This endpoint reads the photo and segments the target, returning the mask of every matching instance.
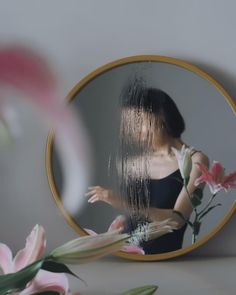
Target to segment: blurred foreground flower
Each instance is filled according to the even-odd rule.
[[[78,264],[86,262],[92,261],[106,255],[116,252],[121,249],[125,242],[128,240],[129,236],[128,234],[121,234],[118,232],[108,232],[106,233],[100,234],[93,236],[86,236],[80,237],[65,244],[59,247],[52,251],[48,258],[60,263],[73,264]]]
[[[83,198],[81,198],[87,186],[87,178],[89,174],[90,160],[88,141],[82,124],[69,106],[65,107],[64,103],[57,92],[55,79],[48,66],[42,59],[30,50],[17,47],[0,48],[0,79],[1,89],[0,112],[0,141],[9,142],[12,136],[17,134],[18,128],[14,111],[14,104],[10,104],[3,96],[5,89],[13,89],[22,94],[40,110],[44,122],[48,123],[49,127],[55,129],[56,133],[55,141],[61,162],[64,175],[64,183],[62,199],[65,208],[72,213],[81,207]],[[0,244],[0,266],[4,274],[0,276],[0,295],[11,294],[29,295],[41,293],[46,294],[53,292],[57,294],[68,294],[69,290],[68,281],[64,273],[74,275],[64,263],[80,263],[94,260],[118,250],[127,242],[129,235],[116,232],[111,232],[95,236],[82,237],[69,242],[53,251],[47,257],[42,257],[46,242],[44,230],[41,226],[36,225],[27,239],[25,248],[19,251],[13,260],[11,250],[4,244]],[[153,294],[153,290],[148,286],[139,290],[129,294]]]
[[[109,227],[107,233],[111,233],[115,231],[121,232],[123,230],[124,226],[125,218],[123,215],[120,215],[116,217]],[[137,245],[131,243],[127,243],[123,245],[120,250],[124,252],[132,254],[136,254],[145,255],[145,253],[143,249]],[[97,233],[90,229],[84,229],[86,230],[88,234],[95,236],[97,235]]]
[[[0,295],[15,293],[22,295],[28,295],[54,292],[57,294],[69,294],[69,289],[68,280],[64,273],[70,274],[76,276],[65,264],[78,264],[92,261],[106,255],[120,250],[129,237],[129,235],[116,232],[112,232],[101,234],[94,236],[87,236],[78,238],[67,243],[53,250],[48,256],[42,257],[43,252],[46,244],[44,230],[42,226],[36,225],[30,234],[27,238],[26,245],[24,249],[18,252],[14,259],[12,259],[12,254],[9,248],[4,244],[0,244],[0,266],[4,273],[0,278]],[[130,290],[122,294],[153,294],[158,286],[146,286]]]
[[[117,251],[122,247],[129,237],[127,234],[120,234],[115,232],[102,234],[95,236],[91,236],[81,237],[71,241],[55,249],[47,257],[41,258],[46,244],[44,230],[42,226],[36,225],[27,239],[25,248],[17,253],[14,259],[12,259],[12,254],[9,248],[4,244],[0,244],[0,266],[4,273],[0,278],[0,294],[2,295],[11,292],[21,292],[20,295],[25,295],[34,294],[45,291],[54,291],[60,294],[67,294],[69,290],[67,278],[63,273],[73,274],[65,264],[78,264],[88,262]]]
[[[121,251],[132,254],[136,254],[145,255],[144,250],[139,246],[142,241],[146,241],[150,240],[155,239],[173,231],[174,230],[178,229],[178,224],[170,218],[159,222],[159,221],[152,222],[139,225],[135,231],[133,231],[126,243],[121,247]],[[112,223],[109,228],[107,234],[115,231],[113,230],[121,231],[123,230],[125,221],[125,216],[119,215]],[[95,236],[98,234],[90,229],[85,229],[90,235]]]
[[[21,295],[26,295],[35,294],[41,292],[52,291],[56,292],[60,294],[65,294],[69,291],[69,287],[67,277],[63,274],[58,273],[54,273],[47,271],[43,270],[39,270],[41,265],[40,260],[42,257],[46,244],[45,236],[45,232],[42,226],[36,225],[33,229],[30,234],[27,238],[25,248],[19,251],[13,259],[11,251],[6,244],[0,243],[0,267],[4,274],[12,274],[9,276],[0,276],[0,294],[6,294],[10,291],[12,292],[19,291]],[[16,275],[14,279],[14,273],[18,273],[26,267],[38,260],[39,261],[38,265],[39,269],[32,269],[25,273],[25,277]]]
[[[24,98],[33,103],[41,113],[43,123],[48,123],[48,127],[55,129],[56,133],[55,141],[57,150],[58,150],[64,176],[64,184],[62,196],[62,201],[66,209],[71,213],[78,210],[82,206],[83,198],[79,197],[83,195],[88,181],[90,162],[91,157],[89,151],[90,150],[85,130],[79,118],[67,104],[67,108],[61,96],[58,92],[56,80],[51,70],[44,60],[36,54],[30,50],[18,47],[6,47],[0,49],[0,81],[1,87],[0,118],[1,119],[0,130],[1,142],[9,142],[9,131],[14,135],[17,131],[18,125],[15,121],[14,110],[14,104],[4,98],[4,91],[10,89],[16,90],[18,94],[23,94]]]

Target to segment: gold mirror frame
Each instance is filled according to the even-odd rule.
[[[230,96],[222,86],[208,74],[196,66],[181,60],[174,58],[156,55],[139,55],[124,58],[111,62],[98,68],[89,74],[73,87],[73,88],[66,97],[66,101],[69,102],[73,100],[76,94],[90,82],[98,76],[105,72],[120,66],[136,62],[159,62],[171,64],[185,69],[196,74],[210,83],[222,95],[233,111],[236,115],[236,104]],[[229,220],[236,211],[236,201],[234,201],[233,205],[220,223],[204,237],[193,244],[178,250],[161,254],[143,255],[130,254],[120,251],[113,254],[116,256],[128,259],[142,261],[156,261],[168,259],[185,254],[197,248],[206,242],[216,234]],[[52,156],[53,134],[52,130],[48,135],[46,147],[46,169],[49,186],[54,200],[61,213],[71,227],[80,235],[88,235],[86,231],[75,222],[75,221],[64,209],[55,185],[52,168]]]

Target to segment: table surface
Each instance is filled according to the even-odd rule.
[[[86,281],[87,286],[82,282],[74,278],[69,278],[72,291],[77,291],[84,295],[117,295],[131,288],[149,284],[160,285],[155,294],[160,295],[212,295],[236,295],[236,257],[229,256],[225,257],[182,257],[172,260],[156,262],[136,262],[110,256],[97,261],[82,265],[70,267],[76,274]]]

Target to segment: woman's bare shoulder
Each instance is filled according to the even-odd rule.
[[[192,156],[192,161],[195,163],[199,163],[203,164],[208,167],[209,167],[209,159],[207,155],[202,151],[198,150],[194,150]]]

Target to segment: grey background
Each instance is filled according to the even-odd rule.
[[[236,61],[235,56],[236,46],[235,37],[235,1],[205,0],[198,1],[188,0],[172,1],[168,0],[162,1],[123,0],[119,1],[102,0],[98,1],[84,0],[74,0],[62,1],[58,0],[38,1],[23,0],[19,1],[0,1],[0,35],[2,44],[19,41],[33,46],[47,58],[58,73],[61,82],[60,86],[64,95],[84,76],[99,66],[122,57],[140,54],[156,54],[170,56],[186,60],[201,67],[218,80],[234,97],[236,93],[235,81],[236,77]],[[15,145],[0,153],[0,164],[1,170],[0,185],[1,189],[0,230],[1,241],[6,242],[15,250],[23,246],[25,237],[35,223],[41,223],[46,229],[48,240],[48,250],[76,236],[74,232],[62,217],[51,198],[47,182],[44,162],[47,131],[42,125],[39,119],[31,112],[31,108],[20,102],[17,107],[21,115],[22,137],[16,140]],[[221,232],[205,245],[188,255],[236,255],[236,244],[235,229],[236,217],[234,216]],[[233,137],[235,130],[227,130]],[[223,122],[228,118],[220,118]]]
[[[118,295],[126,290],[147,284],[152,285],[154,284],[160,286],[154,295],[182,295],[188,294],[197,295],[201,294],[208,295],[235,295],[235,278],[234,274],[236,269],[236,257],[184,257],[173,260],[150,263],[124,261],[120,259],[109,258],[107,257],[92,264],[88,264],[77,266],[73,266],[74,273],[78,273],[87,280],[88,286],[80,285],[79,290],[83,295]],[[78,290],[78,283],[74,278],[70,278],[70,285],[74,290]],[[104,284],[104,278],[106,278],[106,283]]]
[[[236,130],[235,114],[221,93],[210,83],[189,70],[166,63],[156,62],[140,62],[120,66],[101,74],[91,81],[80,91],[75,96],[72,103],[75,109],[80,112],[91,139],[94,163],[92,179],[90,185],[98,185],[115,189],[116,175],[112,179],[109,174],[113,175],[113,171],[108,171],[109,159],[116,151],[119,144],[120,104],[120,95],[125,83],[135,75],[140,76],[146,81],[147,86],[159,88],[166,92],[173,98],[185,120],[186,128],[182,138],[185,143],[208,155],[211,165],[214,159],[220,161],[228,171],[233,171],[235,165],[234,158],[236,147],[236,140],[228,130]],[[98,202],[93,204],[88,204],[79,213],[72,216],[80,226],[100,232],[106,231],[115,217],[122,212],[116,210],[104,203]],[[222,206],[217,208],[206,216],[199,235],[199,239],[203,237],[219,224],[231,207],[235,199],[235,191],[231,190],[229,193],[221,192],[212,204],[220,202]],[[54,175],[57,189],[61,187],[59,162],[55,159],[53,166]],[[199,210],[204,208],[211,196],[210,190],[206,187],[204,191],[203,203]],[[185,235],[184,247],[191,244],[191,231],[189,227]]]

